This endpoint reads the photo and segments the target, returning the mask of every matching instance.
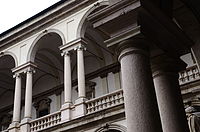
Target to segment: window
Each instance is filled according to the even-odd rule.
[[[34,104],[34,106],[36,109],[37,118],[50,114],[50,107],[51,99],[47,98],[43,99],[42,99],[38,101]]]
[[[6,130],[9,126],[12,120],[12,115],[10,114],[3,114],[0,118],[0,131]]]
[[[95,89],[96,83],[91,81],[87,81],[86,84],[86,97],[88,100],[94,98],[95,98]]]
[[[86,98],[89,100],[93,98],[95,98],[95,89],[96,83],[91,81],[87,81],[86,84]],[[78,92],[78,85],[75,90]]]

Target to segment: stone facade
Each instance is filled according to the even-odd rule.
[[[199,45],[196,32],[192,33],[188,28],[187,23],[196,21],[195,17],[190,18],[190,11],[184,2],[177,0],[157,0],[151,2],[147,0],[63,0],[0,35],[0,131],[13,132],[35,132],[39,131],[56,132],[64,131],[69,132],[170,132],[188,132],[189,128],[184,107],[192,106],[198,109],[200,105],[199,100],[199,63],[197,51]],[[179,13],[181,12],[185,13],[188,21],[184,21],[185,17]]]

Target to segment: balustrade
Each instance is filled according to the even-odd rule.
[[[109,108],[115,106],[119,105],[124,103],[123,91],[121,90],[122,89],[118,90],[112,93],[107,94],[97,98],[92,99],[86,102],[87,115],[88,114],[93,113],[101,110]]]
[[[195,66],[192,66],[183,71],[179,72],[179,84],[181,85],[195,81],[200,79],[200,75],[199,70],[197,66],[198,65],[193,65]]]
[[[43,117],[33,120],[30,122],[31,126],[31,132],[34,132],[48,128],[56,125],[59,124],[60,120],[61,122],[61,112],[59,111],[54,113],[53,113]]]

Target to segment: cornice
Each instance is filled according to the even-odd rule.
[[[88,20],[94,23],[96,23],[92,26],[96,27],[100,26],[102,24],[104,23],[98,22],[99,21],[104,18],[107,17],[108,17],[110,18],[106,21],[110,21],[108,20],[118,17],[118,15],[122,15],[127,13],[140,7],[141,5],[139,0],[123,0],[121,1],[116,3],[110,6],[105,7],[103,10],[100,10],[95,13],[94,13],[88,17]],[[121,14],[110,15],[113,14],[118,11],[120,11],[121,9]]]
[[[12,72],[16,74],[24,73],[28,71],[34,71],[34,68],[37,68],[36,64],[35,64],[32,62],[28,62],[12,69]]]
[[[68,1],[49,11],[44,13],[39,16],[28,22],[23,24],[22,26],[16,28],[2,36],[0,36],[0,49],[9,45],[17,42],[32,35],[33,33],[38,32],[44,30],[48,27],[47,26],[51,25],[59,21],[64,18],[71,13],[79,9],[83,9],[82,7],[86,6],[95,2],[99,0],[68,0]]]
[[[65,44],[60,46],[59,48],[64,54],[64,52],[68,52],[74,50],[77,46],[82,45],[87,45],[87,44],[86,40],[82,38],[78,38],[78,39],[71,41]]]
[[[141,34],[141,31],[140,26],[136,26],[138,27],[134,27],[130,28],[118,35],[114,36],[111,38],[105,41],[104,41],[107,46],[107,47],[112,49],[118,47],[115,45],[117,45],[123,41],[134,37]]]

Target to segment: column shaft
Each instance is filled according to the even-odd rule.
[[[80,98],[84,98],[86,97],[85,82],[85,76],[84,63],[84,59],[83,50],[84,50],[82,46],[80,47],[78,47],[77,52],[77,66],[78,82],[78,97]]]
[[[32,104],[32,75],[33,75],[32,71],[27,71],[26,75],[27,73],[26,82],[26,88],[25,103],[25,112],[24,117],[27,118],[31,118],[31,114]]]
[[[72,95],[71,91],[72,87],[71,80],[71,66],[70,57],[69,53],[65,53],[64,58],[64,91],[65,89],[64,93],[64,97],[65,101],[63,102],[67,103],[71,103],[72,102],[72,98],[71,93]]]
[[[147,51],[132,47],[130,47],[121,51],[121,53],[119,59],[121,64],[122,80],[122,87],[124,91],[125,108],[127,124],[127,132],[162,132],[161,124],[157,104],[154,86],[153,83],[152,75],[150,67],[150,63]]]
[[[20,120],[20,116],[21,104],[21,76],[19,75],[15,75],[16,82],[15,85],[15,90],[14,103],[13,118],[13,122],[18,122],[19,124]]]
[[[164,64],[164,67],[162,62],[158,62],[157,67],[158,65],[159,69],[153,70],[154,82],[159,109],[160,113],[163,131],[164,132],[189,132],[188,126],[187,124],[186,115],[184,109],[180,88],[178,80],[178,70],[173,70],[178,68],[179,66],[176,65],[177,62],[168,62],[168,64]],[[168,59],[164,58],[163,57],[162,61],[166,61]]]

